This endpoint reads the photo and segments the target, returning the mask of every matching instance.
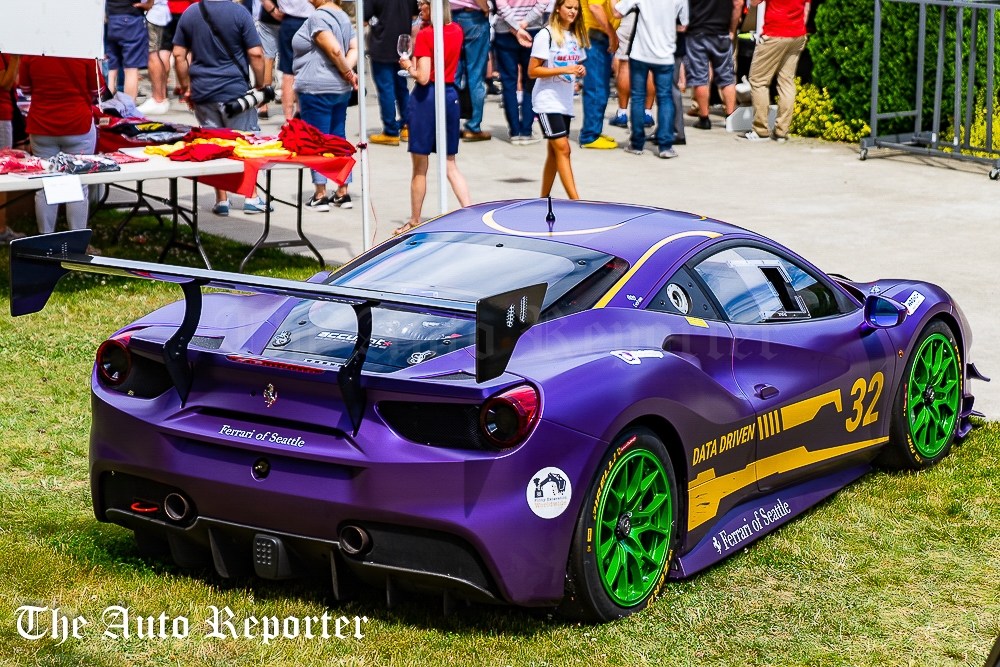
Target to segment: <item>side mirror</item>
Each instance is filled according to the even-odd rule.
[[[866,323],[874,328],[884,329],[895,327],[903,323],[908,313],[906,306],[896,301],[883,296],[871,294],[867,296],[864,305],[864,318]]]

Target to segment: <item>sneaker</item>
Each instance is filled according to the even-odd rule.
[[[400,142],[400,137],[388,135],[384,133],[379,133],[377,134],[369,135],[368,139],[370,143],[382,145],[398,146]]]
[[[638,155],[643,155],[644,151],[643,148],[638,148],[634,146],[630,143],[629,143],[624,146],[624,151],[631,154]]]
[[[522,137],[518,135],[511,135],[509,138],[509,142],[513,145],[522,145]]]
[[[325,196],[318,198],[315,196],[308,201],[305,206],[307,209],[319,212],[327,212],[330,210],[329,203],[329,198]]]
[[[265,202],[259,197],[245,199],[243,209],[244,214],[251,214],[264,213],[266,208]],[[272,204],[269,211],[273,212],[274,208]]]
[[[492,138],[490,133],[485,131],[473,132],[464,129],[461,133],[462,140],[466,142],[471,142],[488,141]]]
[[[224,201],[218,202],[212,207],[212,213],[218,216],[225,217],[229,216],[230,209],[230,205],[228,201]]]
[[[784,143],[787,141],[787,137],[774,135],[771,138],[778,143]]]
[[[644,127],[652,127],[655,123],[654,119],[652,115],[648,109],[645,112]]]
[[[619,109],[615,117],[609,121],[609,125],[621,128],[628,128],[628,115],[625,110]]]
[[[8,245],[11,241],[25,237],[26,235],[22,233],[19,233],[8,227],[2,232],[0,232],[0,246],[4,245]]]
[[[661,148],[658,153],[658,157],[662,159],[668,159],[678,157],[678,153],[672,148]]]
[[[408,134],[408,128],[409,127],[405,126],[401,129],[399,140],[403,142],[408,142],[409,135]]]
[[[605,135],[600,135],[595,141],[582,145],[583,148],[596,149],[614,149],[618,147],[618,143],[612,138]]]
[[[709,130],[713,127],[710,119],[707,115],[703,117],[699,117],[697,121],[693,125],[694,129]]]
[[[757,134],[753,129],[743,134],[738,134],[737,137],[739,139],[746,139],[752,141],[766,141],[768,137],[763,137]]]
[[[137,110],[144,115],[144,116],[168,113],[170,110],[170,102],[166,99],[161,102],[157,102],[151,97],[137,107]]]
[[[520,138],[520,145],[529,145],[539,143],[542,139],[542,137],[536,133],[532,133],[531,135],[522,135]]]
[[[335,196],[329,200],[332,204],[340,208],[345,209],[349,209],[353,208],[353,206],[350,194],[346,194],[342,196]]]

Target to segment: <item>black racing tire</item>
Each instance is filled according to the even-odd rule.
[[[573,620],[595,623],[608,622],[628,616],[645,608],[662,590],[678,542],[679,504],[678,487],[669,454],[659,437],[646,427],[628,428],[616,438],[603,458],[585,495],[576,524],[568,562],[565,597],[559,608],[560,614]],[[636,540],[647,554],[659,554],[659,558],[634,559],[636,566],[649,568],[649,574],[641,579],[638,591],[624,587],[640,598],[622,604],[614,599],[603,581],[598,558],[597,535],[609,534],[616,543],[634,545]],[[611,507],[617,500],[600,500],[610,498],[614,492],[610,483],[622,479],[628,480],[629,469],[639,471],[633,478],[657,473],[650,487],[635,500],[635,529],[620,520],[612,534],[605,528],[598,529],[598,506],[615,515],[622,506]],[[653,511],[654,517],[639,517],[652,506],[659,508]],[[665,501],[659,500],[665,491],[669,494],[669,508],[663,508]],[[632,581],[630,574],[624,574],[625,579]],[[619,548],[613,542],[610,549]]]
[[[885,468],[896,470],[919,470],[932,466],[948,455],[961,422],[960,414],[963,398],[964,366],[959,345],[951,328],[944,321],[936,319],[928,323],[917,338],[905,365],[892,406],[889,429],[890,433],[889,440],[875,462]],[[944,338],[950,348],[957,366],[957,406],[934,423],[941,424],[941,432],[947,436],[937,440],[944,445],[931,451],[915,440],[911,430],[911,418],[918,415],[914,412],[922,409],[921,405],[916,405],[909,399],[913,368],[918,356],[928,340],[933,338],[942,343],[940,336]]]

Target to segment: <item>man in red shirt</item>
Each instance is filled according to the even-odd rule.
[[[794,79],[798,61],[806,43],[806,24],[809,16],[810,2],[806,0],[767,0],[762,41],[756,45],[749,75],[754,112],[752,130],[746,133],[745,138],[753,141],[766,140],[769,135],[768,126],[769,92],[771,82],[777,75],[778,111],[772,138],[780,142],[785,142],[793,114],[796,91]],[[752,6],[758,6],[763,0],[750,0]]]

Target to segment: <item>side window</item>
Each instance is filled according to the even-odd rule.
[[[687,268],[681,268],[667,282],[652,299],[647,308],[649,310],[672,313],[708,319],[719,319],[719,315],[711,301],[704,293],[699,285]]]
[[[736,247],[721,251],[699,263],[694,270],[707,285],[731,321],[746,324],[797,320],[838,315],[841,311],[834,293],[814,277],[795,264],[768,251],[753,247]]]

